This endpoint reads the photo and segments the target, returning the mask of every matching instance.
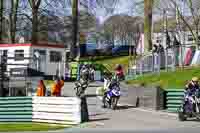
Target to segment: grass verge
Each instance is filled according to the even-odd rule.
[[[57,130],[67,128],[71,127],[70,126],[66,126],[52,125],[48,124],[34,123],[0,123],[0,132],[9,132],[24,131],[42,131]]]
[[[96,63],[103,64],[109,71],[113,72],[115,68],[116,64],[120,64],[123,65],[125,71],[127,71],[129,63],[129,56],[120,56],[122,57],[117,57],[106,59],[98,60],[94,62]]]
[[[160,86],[164,89],[183,89],[187,81],[190,80],[194,76],[196,76],[200,78],[200,67],[196,68],[195,66],[195,68],[191,68],[185,69],[184,70],[178,69],[174,72],[161,72],[159,75],[155,74],[147,74],[134,80],[127,81],[128,84],[144,84],[148,86]]]

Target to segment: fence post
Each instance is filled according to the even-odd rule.
[[[155,55],[156,54],[152,53],[152,70],[154,73],[155,69]]]
[[[143,73],[143,62],[142,64],[143,60],[143,56],[139,62],[140,68],[140,77]]]
[[[160,75],[161,62],[161,54],[157,54],[158,60],[158,64],[157,62],[158,66],[157,64],[158,68],[157,67],[158,70],[157,71]]]
[[[167,73],[168,71],[168,49],[166,49],[166,59],[165,66]]]
[[[177,70],[176,69],[176,60],[175,55],[176,57],[175,53],[175,51],[172,55],[172,64],[173,62],[172,67],[173,67],[172,70],[173,71]]]

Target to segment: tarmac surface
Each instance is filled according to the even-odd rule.
[[[97,87],[102,86],[102,83],[93,83],[87,90],[86,94],[87,94],[92,97],[87,98],[88,107],[90,118],[90,122],[86,123],[85,129],[84,127],[80,128],[86,130],[88,129],[95,128],[95,130],[100,129],[110,131],[107,129],[117,129],[117,131],[124,130],[128,130],[132,131],[137,130],[137,131],[142,130],[149,131],[154,130],[155,132],[161,130],[165,132],[170,131],[184,131],[191,128],[193,130],[191,131],[196,131],[200,132],[200,123],[198,121],[194,120],[189,120],[184,122],[180,122],[177,117],[177,114],[169,113],[161,111],[148,110],[140,108],[135,108],[135,106],[133,105],[127,104],[126,101],[131,100],[126,96],[131,95],[131,91],[125,86],[121,85],[122,96],[119,101],[119,108],[116,110],[106,109],[102,108],[102,104],[100,99],[94,96]],[[71,86],[73,86],[74,85],[67,84],[65,87],[63,94],[66,95],[74,95],[75,92]],[[69,93],[73,93],[74,94],[69,94]]]

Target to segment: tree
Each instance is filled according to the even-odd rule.
[[[28,0],[29,3],[31,7],[32,11],[32,32],[31,43],[33,44],[37,44],[38,42],[38,21],[39,9],[41,2],[41,0]]]
[[[73,43],[70,48],[71,53],[70,51],[70,56],[72,59],[76,56],[74,55],[76,54],[79,53],[78,56],[79,59],[80,54],[80,50],[79,52],[77,51],[76,51],[77,53],[75,53],[75,51],[74,47],[75,49],[76,45],[78,47],[79,45],[77,43],[78,38],[77,40],[78,32],[78,0],[73,0],[72,9],[73,26],[73,36],[72,34],[73,39]],[[80,49],[76,49],[77,50],[78,50]]]
[[[15,43],[16,38],[17,24],[16,26],[17,20],[17,16],[19,4],[19,0],[11,0],[11,5],[10,20],[10,30],[11,42],[14,43]]]
[[[152,25],[152,16],[153,4],[153,0],[144,0],[144,18],[145,16],[144,25],[144,41],[145,49],[146,53],[147,51],[152,49],[151,33]]]
[[[182,21],[186,27],[185,29],[188,29],[191,33],[194,39],[194,41],[197,47],[200,43],[199,40],[199,34],[198,36],[199,31],[200,17],[200,5],[199,1],[193,0],[187,0],[183,1],[187,6],[189,10],[189,12],[191,15],[190,19],[187,19],[189,18],[185,16],[184,12],[181,11],[181,8],[180,4],[176,1],[175,0],[171,0],[171,1],[176,9],[177,14]]]
[[[126,15],[114,15],[107,19],[107,20],[104,24],[103,30],[104,28],[104,34],[107,35],[108,38],[104,38],[106,39],[106,41],[114,43],[115,40],[120,40],[122,45],[125,44],[129,43],[130,44],[128,45],[133,44],[136,46],[140,37],[140,33],[142,32],[143,27],[140,26],[140,24],[143,25],[143,18],[138,16],[134,17]]]
[[[104,0],[73,0],[72,3],[72,8],[73,24],[73,42],[70,47],[71,52],[70,57],[72,58],[77,57],[75,58],[79,59],[80,55],[79,45],[77,37],[78,37],[79,30],[78,25],[78,20],[79,22],[78,15],[79,9],[78,5],[80,4],[81,5],[87,9],[90,14],[92,10],[97,8],[97,6],[101,8],[102,10],[102,8],[106,9],[106,12],[111,13],[114,11],[115,4],[119,1],[117,0],[108,0],[110,1]],[[75,46],[77,47],[76,51],[78,52],[74,53],[74,50]],[[94,3],[90,6],[88,6],[88,3],[92,3],[90,2]]]
[[[0,0],[0,43],[2,43],[3,31],[3,24],[4,14],[3,16],[4,11],[3,13],[4,7],[4,0]]]

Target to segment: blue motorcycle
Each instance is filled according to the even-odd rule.
[[[200,119],[200,99],[199,94],[195,93],[197,94],[195,94],[191,96],[185,96],[181,105],[178,110],[178,117],[180,121],[184,121],[188,118],[193,118]]]
[[[103,107],[106,108],[110,108],[114,110],[116,109],[117,105],[119,99],[121,94],[120,89],[121,88],[117,85],[113,86],[112,86],[110,90],[105,93],[102,101],[103,103]]]

